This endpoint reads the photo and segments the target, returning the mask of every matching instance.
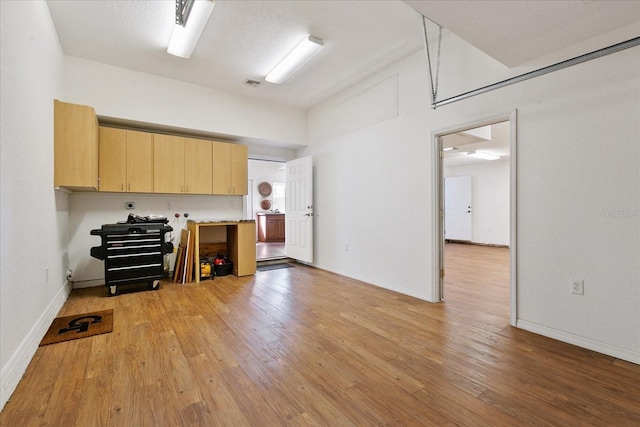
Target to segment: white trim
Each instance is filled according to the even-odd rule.
[[[255,176],[248,176],[247,180],[248,186],[248,192],[246,196],[243,196],[243,214],[245,217],[245,219],[255,219],[254,214],[254,205],[253,201],[254,191],[254,184]]]
[[[514,110],[509,117],[510,127],[510,237],[509,241],[510,255],[510,323],[512,327],[517,325],[517,237],[517,142],[517,110]]]
[[[640,364],[640,353],[613,346],[576,335],[518,319],[516,327],[534,333],[563,342],[610,356],[636,364]]]
[[[71,292],[71,285],[69,281],[66,281],[43,313],[23,340],[2,370],[0,374],[0,411],[10,398],[36,352],[40,342],[49,328],[53,320],[63,306]]]
[[[407,288],[400,287],[384,282],[377,281],[369,277],[354,274],[337,269],[333,269],[325,266],[297,261],[303,264],[323,270],[359,281],[366,285],[374,286],[380,288],[400,293],[401,294],[417,298],[424,301],[430,302],[426,293],[419,293]]]
[[[433,219],[434,218],[432,232],[434,237],[433,242],[433,274],[431,296],[430,302],[437,303],[442,301],[442,291],[443,279],[441,276],[441,269],[444,265],[443,254],[443,222],[440,217],[443,213],[443,190],[442,186],[443,180],[443,169],[441,155],[441,138],[442,132],[432,136],[433,140],[432,149],[432,157],[434,160],[433,170],[434,170],[432,206],[434,206]]]
[[[463,126],[458,126],[432,132],[433,184],[432,198],[433,212],[433,222],[432,227],[433,237],[433,259],[432,302],[442,302],[443,285],[444,281],[439,271],[444,267],[444,257],[443,220],[440,216],[443,209],[442,191],[443,171],[443,162],[440,155],[441,149],[441,136],[502,122],[509,121],[510,125],[510,237],[509,245],[510,251],[510,324],[516,327],[517,319],[517,267],[516,252],[517,230],[517,178],[516,169],[517,161],[516,157],[517,135],[517,109],[510,113],[497,115],[475,122],[469,123]]]

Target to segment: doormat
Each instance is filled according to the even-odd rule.
[[[55,319],[40,344],[42,346],[70,340],[88,337],[90,336],[112,332],[113,328],[113,309],[99,311],[90,313],[59,317]]]
[[[278,264],[272,264],[262,265],[257,267],[257,271],[267,271],[286,268],[290,268],[295,267],[294,265],[287,263],[280,263]]]

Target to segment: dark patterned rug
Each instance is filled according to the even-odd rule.
[[[287,263],[279,263],[277,264],[270,264],[262,265],[257,267],[257,271],[267,271],[286,268],[290,268],[295,267],[293,264]]]

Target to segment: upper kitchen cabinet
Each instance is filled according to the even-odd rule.
[[[154,193],[163,193],[200,194],[212,194],[212,141],[170,135],[154,134]]]
[[[213,194],[247,195],[248,153],[248,148],[242,145],[217,142],[213,142]]]
[[[125,192],[127,187],[127,167],[126,163],[127,155],[127,139],[126,130],[106,127],[101,126],[99,133],[99,163],[100,191],[121,192]]]
[[[231,187],[232,189],[231,194],[240,195],[248,195],[248,147],[243,145],[235,144],[230,144],[231,182]]]
[[[212,141],[184,137],[184,173],[185,193],[202,194],[212,194],[212,175],[213,171],[212,158],[212,150],[213,145]]]
[[[67,188],[71,190],[98,190],[98,160],[99,150],[98,146],[99,128],[95,111],[92,107],[68,103],[54,100],[54,186]]]
[[[185,162],[184,151],[184,138],[179,136],[160,134],[153,134],[154,168],[154,193],[184,193],[185,188],[184,179]]]
[[[153,139],[150,133],[106,127],[100,127],[100,191],[117,192],[133,192],[148,193],[153,191]]]

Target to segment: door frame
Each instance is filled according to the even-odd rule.
[[[509,241],[510,261],[510,322],[511,326],[517,326],[517,216],[517,158],[516,154],[517,124],[517,109],[511,112],[490,117],[470,123],[432,132],[433,184],[433,208],[433,263],[432,302],[441,302],[444,295],[444,183],[442,147],[442,137],[446,135],[497,123],[508,121],[510,126],[510,237]]]

